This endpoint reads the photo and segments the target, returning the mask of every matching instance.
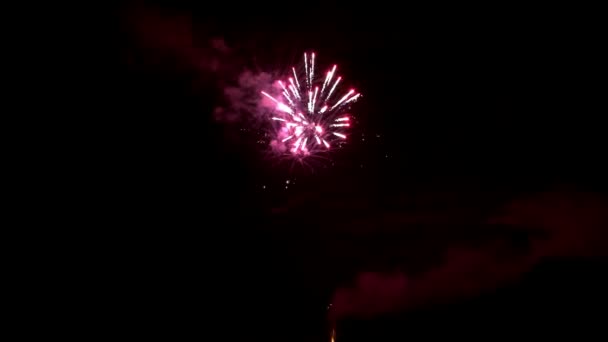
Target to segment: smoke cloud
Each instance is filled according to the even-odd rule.
[[[215,120],[224,123],[247,123],[252,120],[258,122],[264,119],[268,109],[273,109],[275,104],[261,96],[261,90],[274,94],[280,94],[278,84],[274,84],[272,75],[262,71],[256,72],[246,68],[246,58],[240,56],[238,50],[230,47],[222,37],[209,37],[202,25],[196,26],[192,17],[179,13],[170,14],[154,8],[137,6],[129,12],[127,24],[132,35],[139,58],[138,62],[171,68],[191,73],[194,78],[209,81],[216,88],[220,89],[223,99],[218,99],[218,104],[212,113]]]
[[[530,233],[524,247],[506,239],[497,239],[476,248],[454,247],[445,252],[442,263],[416,276],[404,272],[384,273],[366,272],[358,275],[351,286],[340,288],[334,292],[331,319],[350,317],[368,317],[381,314],[411,310],[426,305],[444,302],[490,290],[516,280],[524,273],[530,270],[543,258],[557,256],[587,256],[604,255],[608,250],[608,241],[605,229],[608,225],[608,201],[595,195],[572,192],[550,192],[516,200],[504,206],[501,212],[488,220],[489,228],[507,225]]]
[[[153,7],[136,6],[129,9],[125,15],[126,21],[125,26],[130,34],[132,47],[131,53],[137,55],[137,62],[165,67],[170,66],[176,69],[197,73],[203,76],[210,73],[224,72],[225,61],[230,59],[231,51],[221,37],[208,38],[202,31],[200,35],[195,34],[193,22],[190,16],[179,13],[166,13]]]
[[[262,91],[274,93],[272,89],[279,86],[273,82],[273,77],[269,74],[264,72],[256,73],[249,71],[245,71],[240,76],[236,85],[226,87],[223,92],[226,103],[224,106],[217,106],[214,111],[214,115],[216,120],[224,122],[242,122],[245,118],[260,119],[264,119],[266,114],[276,106],[271,100],[261,95]]]

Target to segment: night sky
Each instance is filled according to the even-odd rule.
[[[567,330],[599,333],[606,307],[605,257],[607,249],[608,200],[605,196],[605,127],[593,101],[599,94],[590,60],[596,59],[587,26],[561,12],[544,9],[411,8],[406,5],[295,3],[210,4],[199,1],[128,2],[115,9],[104,54],[109,62],[101,105],[109,116],[100,119],[114,128],[107,136],[106,179],[116,191],[108,202],[126,216],[111,228],[121,249],[113,290],[118,294],[113,315],[125,325],[148,333],[202,337],[221,332],[226,340],[328,341],[331,326],[337,327],[337,341],[387,341],[426,338],[445,332],[462,338],[507,336],[556,336]],[[306,51],[316,51],[320,65],[338,64],[342,77],[364,95],[350,110],[356,119],[346,146],[322,158],[299,161],[273,155],[263,137],[265,123],[254,113],[237,109],[226,89],[237,87],[248,100],[260,95],[238,85],[244,74],[280,73],[299,62]]]

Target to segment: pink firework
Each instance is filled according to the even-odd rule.
[[[304,54],[304,73],[299,72],[294,66],[292,70],[293,74],[288,77],[288,81],[278,81],[282,91],[280,100],[263,91],[262,94],[276,104],[276,114],[270,118],[281,126],[278,132],[277,140],[281,141],[293,155],[308,155],[313,152],[328,150],[336,140],[343,140],[347,138],[346,131],[350,125],[350,116],[344,112],[349,106],[362,95],[351,89],[342,96],[336,96],[342,78],[335,75],[337,68],[336,64],[326,72],[324,78],[315,76],[315,53]]]

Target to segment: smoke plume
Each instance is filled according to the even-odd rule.
[[[136,6],[128,9],[125,18],[125,25],[131,39],[130,48],[131,57],[136,56],[136,62],[146,65],[151,65],[161,68],[169,67],[180,70],[197,74],[201,77],[208,77],[213,73],[221,73],[226,72],[227,63],[230,59],[232,51],[226,44],[221,37],[209,37],[201,27],[200,32],[195,32],[192,17],[181,13],[167,13],[153,7]]]
[[[442,262],[437,266],[417,275],[395,272],[390,274],[369,272],[359,274],[352,285],[340,288],[334,293],[331,319],[337,319],[354,316],[363,317],[410,310],[430,304],[447,302],[454,299],[487,291],[516,280],[544,258],[555,256],[585,256],[604,255],[608,249],[608,241],[605,229],[608,225],[608,200],[590,194],[571,192],[550,192],[516,200],[506,205],[500,213],[488,220],[488,227],[508,226],[530,232],[525,247],[498,239],[476,248],[454,247],[445,252]]]
[[[277,86],[273,81],[272,75],[264,72],[256,73],[249,71],[245,71],[239,76],[237,84],[232,86],[227,86],[224,90],[225,105],[215,107],[214,114],[216,120],[224,122],[243,122],[246,118],[257,119],[264,119],[267,112],[277,106],[271,100],[261,96],[261,91],[272,92],[273,87]]]
[[[255,72],[246,67],[248,63],[242,52],[230,47],[222,37],[209,37],[204,26],[200,23],[193,22],[193,17],[180,13],[167,13],[155,8],[138,6],[132,9],[127,16],[127,26],[133,39],[134,55],[138,56],[137,62],[149,65],[190,73],[192,78],[212,83],[214,88],[219,89],[223,98],[217,99],[217,104],[212,113],[215,120],[224,123],[245,123],[251,120],[259,122],[268,108],[274,108],[273,104],[262,98],[260,91],[274,92],[273,75],[262,71]]]

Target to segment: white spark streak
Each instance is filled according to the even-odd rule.
[[[321,92],[321,96],[323,93],[323,89],[324,89],[326,85],[330,83],[333,76],[335,72],[337,65],[334,65],[331,71],[328,71],[328,73],[325,82],[323,86],[323,88]]]
[[[304,53],[305,70],[305,73],[307,84],[311,83],[309,82],[308,73],[308,68],[307,55],[308,54]]]
[[[279,110],[288,113],[292,114],[293,112],[293,110],[288,106],[282,103],[278,103],[277,108]]]
[[[309,113],[313,114],[312,113],[312,93],[313,95],[312,91],[309,91],[309,95],[308,108]]]
[[[295,82],[296,80],[297,87],[293,86],[297,89],[296,90],[300,89],[300,85],[298,80],[296,72],[294,67],[292,67],[292,69],[294,76]],[[299,98],[299,93],[298,96]]]
[[[347,99],[353,92],[354,94],[354,89],[351,89],[348,93],[339,100],[331,109],[333,109],[335,108]]]
[[[321,92],[321,96],[322,95],[325,88],[327,84],[331,74],[331,71],[328,71],[326,75],[326,77],[322,86]]]
[[[311,64],[310,79],[310,80],[311,85],[314,80],[314,70],[315,58],[315,54],[313,51],[312,56]]]
[[[361,94],[356,94],[356,95],[344,102],[344,104],[350,103],[351,102],[357,99]]]
[[[283,94],[284,96],[287,100],[292,106],[295,106],[293,102],[288,93],[289,92],[284,91]]]
[[[338,78],[331,89],[330,90],[330,91],[327,97],[326,96],[326,101],[328,101],[336,87],[340,81],[341,79],[341,77],[338,77]]]
[[[291,80],[292,84],[289,85],[289,88],[292,92],[294,96],[294,97],[299,99],[300,98],[298,93],[293,84],[293,80],[290,77],[290,82]]]
[[[290,97],[286,87],[285,86],[282,81],[279,81],[279,83],[283,90],[283,94],[288,101],[293,107],[295,105]]]
[[[273,97],[267,93],[263,91],[261,93],[273,101],[278,104],[280,102],[277,100]]]
[[[299,147],[302,139],[302,137],[299,137],[294,144],[294,152],[298,150]]]

